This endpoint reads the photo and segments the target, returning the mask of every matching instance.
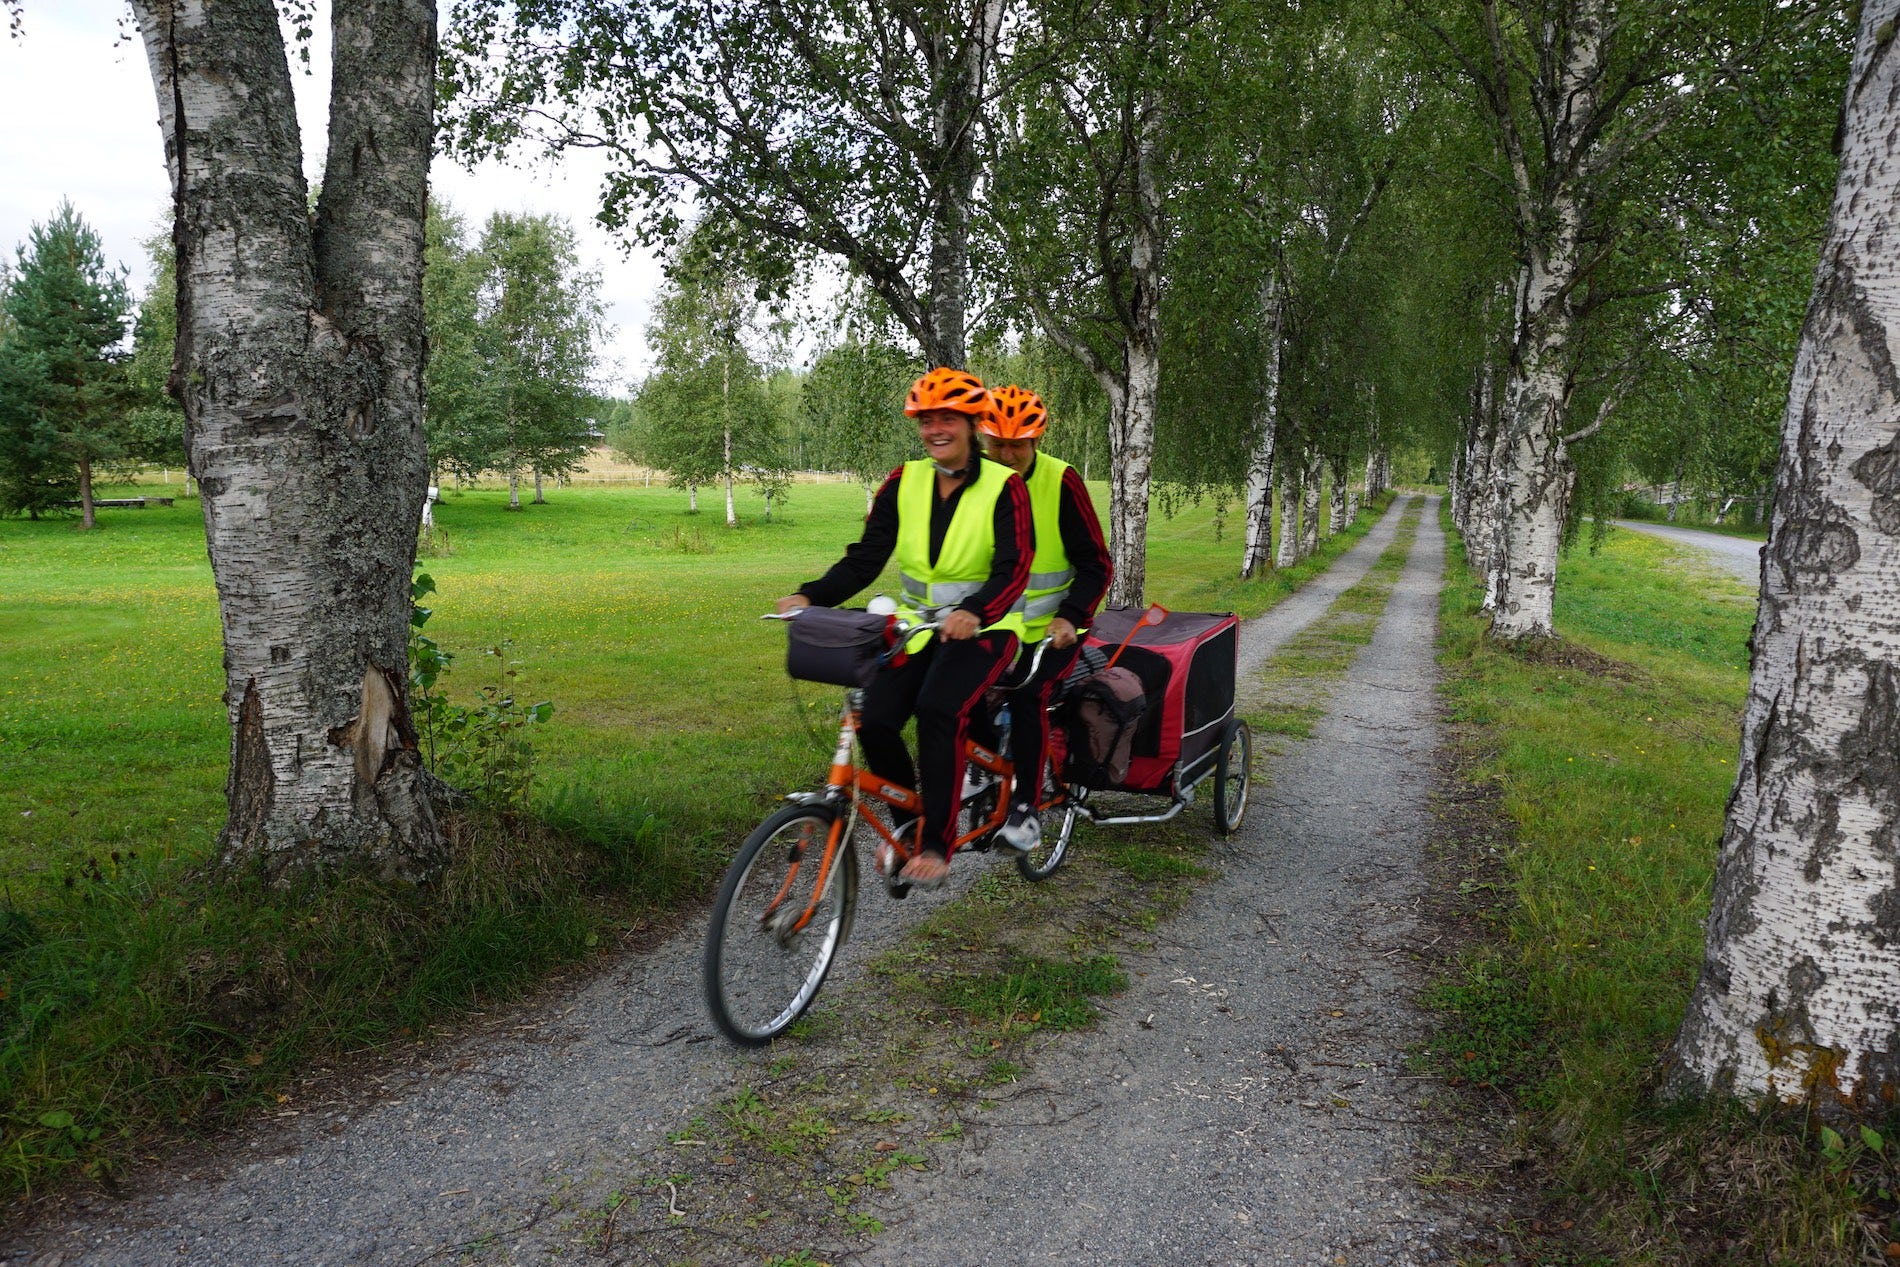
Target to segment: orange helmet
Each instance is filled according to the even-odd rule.
[[[990,409],[977,426],[984,435],[1002,441],[1035,439],[1043,436],[1048,420],[1048,412],[1041,398],[1033,391],[1010,385],[995,389],[991,394],[992,402]]]
[[[905,415],[914,417],[928,410],[945,409],[973,416],[974,421],[980,424],[990,411],[992,398],[980,379],[964,371],[939,366],[930,370],[912,385],[905,404]]]

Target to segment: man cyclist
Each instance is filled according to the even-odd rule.
[[[980,425],[990,458],[1021,476],[1028,490],[1034,526],[1035,550],[1025,591],[1016,606],[1023,620],[1022,640],[1026,649],[1048,635],[1052,642],[1034,679],[1009,692],[1012,761],[1017,774],[1007,821],[996,836],[1002,847],[1025,854],[1039,842],[1042,828],[1036,810],[1047,740],[1047,710],[1054,687],[1081,651],[1081,638],[1107,591],[1113,567],[1091,499],[1078,473],[1066,463],[1037,451],[1048,422],[1047,408],[1035,393],[1012,385],[993,390],[991,409]]]
[[[975,375],[940,367],[919,378],[907,396],[904,413],[915,419],[927,457],[907,462],[890,475],[874,499],[862,536],[825,575],[777,602],[780,614],[806,605],[836,606],[872,583],[894,553],[902,575],[898,615],[913,623],[943,620],[938,635],[911,647],[909,656],[881,671],[865,691],[858,733],[868,767],[882,778],[920,789],[924,820],[917,826],[919,851],[899,876],[919,888],[935,888],[947,874],[965,773],[964,747],[973,709],[1013,660],[1022,623],[1016,605],[1029,578],[1033,548],[1029,492],[1010,469],[981,459],[975,428],[990,413],[990,395]],[[913,713],[917,720],[918,763],[915,773],[900,731]]]

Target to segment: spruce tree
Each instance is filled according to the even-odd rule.
[[[124,336],[130,300],[123,273],[106,267],[99,237],[69,202],[63,202],[48,222],[33,224],[4,297],[8,333],[0,348],[0,513],[37,515],[79,499],[87,528],[93,527],[92,474],[95,463],[118,456],[122,446],[120,413],[125,400],[125,379],[116,348]]]

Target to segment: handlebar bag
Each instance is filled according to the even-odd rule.
[[[795,679],[846,687],[865,687],[877,671],[879,656],[892,645],[895,637],[895,618],[854,609],[807,607],[787,622],[788,640],[786,665],[788,674]]]

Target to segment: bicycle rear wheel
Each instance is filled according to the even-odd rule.
[[[1047,827],[1041,841],[1028,852],[1017,857],[1016,862],[1020,874],[1027,880],[1038,881],[1048,878],[1060,867],[1067,854],[1080,814],[1078,803],[1071,801],[1061,809],[1061,816],[1052,834]]]
[[[826,840],[839,811],[825,805],[790,805],[772,814],[751,833],[728,868],[714,904],[703,959],[703,983],[710,1016],[725,1037],[742,1046],[762,1046],[789,1027],[813,1002],[849,929],[858,887],[857,858],[848,840],[839,842],[830,876],[814,901]]]

